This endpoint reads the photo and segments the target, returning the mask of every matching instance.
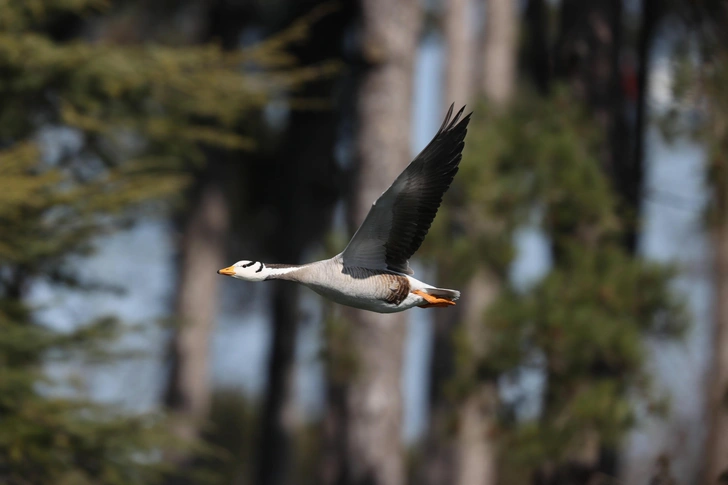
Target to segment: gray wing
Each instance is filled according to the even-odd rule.
[[[451,106],[442,125],[433,139],[407,167],[373,205],[364,221],[341,255],[344,266],[393,271],[406,274],[413,274],[407,261],[421,245],[434,219],[443,197],[458,170],[471,113],[462,118],[464,107],[453,118]]]

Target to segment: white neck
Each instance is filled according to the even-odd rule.
[[[301,266],[293,265],[286,265],[282,267],[275,267],[277,265],[273,265],[274,267],[270,267],[269,265],[265,265],[262,272],[265,274],[265,279],[268,280],[278,279],[279,280],[297,280],[295,275],[301,268]]]

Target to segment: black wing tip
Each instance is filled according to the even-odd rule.
[[[468,124],[473,113],[472,111],[463,117],[463,114],[467,105],[463,105],[455,115],[453,118],[452,114],[454,110],[455,103],[453,102],[449,108],[442,124],[437,134],[440,134],[451,131],[455,128],[460,126],[467,127]]]
[[[454,101],[450,106],[440,127],[437,133],[441,133],[446,130],[450,122],[454,108]]]

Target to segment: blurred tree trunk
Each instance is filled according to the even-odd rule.
[[[218,307],[217,301],[219,277],[214,271],[223,267],[230,217],[224,193],[224,165],[219,159],[194,174],[196,179],[189,193],[187,211],[175,221],[181,235],[178,241],[177,284],[173,313],[178,323],[169,346],[171,366],[163,397],[164,405],[177,416],[175,433],[184,440],[197,439],[200,425],[207,419],[211,400],[209,377],[209,339]],[[132,4],[130,17],[112,16],[102,20],[95,30],[105,39],[120,42],[142,42],[154,39],[170,29],[170,6],[147,2]],[[213,30],[209,17],[204,15],[189,15],[187,24],[191,26],[190,43],[206,41],[206,34]],[[188,461],[189,456],[178,454],[169,458],[181,463]],[[176,478],[169,478],[168,483],[175,483]]]
[[[603,168],[612,181],[616,190],[624,190],[625,186],[618,186],[619,174],[632,160],[629,139],[625,133],[624,116],[624,104],[620,82],[620,49],[622,9],[621,0],[597,0],[590,2],[582,2],[578,0],[564,0],[561,5],[559,38],[557,42],[555,58],[557,76],[568,83],[575,98],[585,104],[606,136],[602,146],[601,161]],[[568,477],[575,483],[582,483],[577,477],[594,477],[598,471],[612,477],[616,475],[615,450],[603,447],[599,436],[592,434],[584,437],[584,447],[573,455],[569,462],[555,467],[544,467],[538,472],[536,481],[541,484],[556,484]],[[557,391],[556,376],[548,375],[545,408],[548,414],[554,400],[549,398]],[[554,254],[555,262],[560,259],[560,254]]]
[[[627,130],[624,97],[621,81],[620,52],[622,29],[622,0],[597,0],[586,2],[579,0],[564,0],[561,5],[560,34],[557,42],[555,59],[557,76],[568,83],[575,97],[587,106],[606,136],[601,158],[606,172],[613,182],[615,190],[622,195],[629,191],[636,191],[631,187],[636,183],[641,183],[630,178],[634,161],[631,133]],[[630,218],[634,223],[634,213]]]
[[[295,356],[298,310],[298,289],[292,285],[285,285],[281,282],[274,282],[270,303],[272,316],[273,336],[268,361],[268,373],[267,386],[263,406],[260,411],[262,415],[258,432],[259,445],[256,463],[256,483],[263,485],[278,485],[286,483],[291,462],[291,436],[295,428],[293,393]],[[293,255],[279,260],[294,264],[300,263],[300,251],[296,251]],[[287,242],[296,241],[291,231],[281,230],[282,240]],[[280,251],[275,248],[273,254],[284,254],[286,251]],[[290,256],[294,251],[287,251]]]
[[[713,203],[713,220],[714,294],[714,317],[712,347],[712,360],[708,376],[708,413],[705,473],[703,480],[704,485],[724,484],[728,482],[728,288],[728,160],[725,149],[726,131],[725,112],[717,108],[713,117],[712,137],[714,141],[711,160],[711,179]],[[722,101],[719,97],[716,101],[716,106],[723,106]],[[722,79],[711,81],[722,84]]]
[[[458,485],[492,485],[497,483],[497,447],[494,440],[497,417],[497,384],[494,379],[482,379],[475,383],[471,392],[457,407],[457,441],[456,476]],[[483,55],[481,92],[495,109],[502,110],[511,99],[516,87],[516,64],[518,21],[518,4],[516,0],[486,0],[486,10],[482,49]],[[462,320],[468,341],[478,358],[484,358],[487,352],[488,340],[487,329],[483,317],[488,307],[497,297],[501,284],[491,271],[484,269],[477,272],[465,287],[460,304],[462,308]]]
[[[622,0],[597,0],[590,2],[575,0],[565,0],[561,3],[559,36],[555,50],[555,75],[569,85],[575,99],[581,101],[590,112],[605,135],[600,157],[603,169],[612,182],[612,187],[621,197],[621,215],[625,223],[625,248],[633,254],[636,248],[637,224],[642,181],[635,150],[635,127],[628,125],[626,113],[628,109],[636,110],[635,98],[631,106],[626,104],[623,88],[621,66]],[[586,483],[600,474],[613,478],[617,474],[616,449],[604,446],[599,436],[592,433],[583,437],[584,447],[573,454],[568,462],[553,466],[544,466],[537,472],[534,481],[539,484]],[[548,374],[545,394],[544,413],[557,412],[552,405],[558,392],[558,376]],[[608,374],[620,371],[604,363],[595,372]],[[561,256],[555,250],[554,259],[557,265]]]
[[[435,312],[433,316],[434,329],[432,355],[429,373],[429,396],[430,420],[424,447],[422,464],[418,473],[418,480],[424,485],[436,485],[446,483],[456,483],[458,450],[455,430],[452,425],[455,419],[452,400],[446,396],[445,387],[455,372],[453,331],[462,318],[462,300],[459,305],[444,311]],[[444,99],[443,109],[447,110],[453,102],[457,108],[473,101],[477,78],[477,65],[478,40],[475,30],[476,5],[474,0],[446,0],[443,15],[443,30],[446,53]]]
[[[334,206],[340,195],[337,188],[338,169],[334,156],[339,116],[333,96],[338,78],[329,77],[309,83],[297,93],[299,97],[322,103],[319,108],[296,110],[291,113],[283,149],[265,166],[265,173],[255,176],[261,183],[259,189],[268,194],[280,219],[269,246],[276,261],[287,263],[301,263],[303,251],[316,241],[320,241],[329,227]],[[295,428],[293,393],[295,354],[298,314],[298,287],[287,282],[274,282],[271,301],[273,318],[273,342],[268,364],[268,384],[262,418],[257,476],[257,483],[261,485],[280,485],[286,482],[291,463],[291,437]],[[344,33],[349,24],[350,8],[344,7],[318,21],[309,38],[292,52],[302,64],[307,65],[339,57]],[[320,1],[298,4],[301,14],[311,10]]]
[[[492,104],[499,106],[509,102],[515,89],[517,60],[516,56],[518,35],[518,2],[514,0],[486,0],[486,10],[483,43],[482,83],[481,90]]]
[[[728,227],[728,204],[726,204],[728,188],[724,169],[722,176],[722,195],[721,217],[713,231],[714,257],[715,315],[712,345],[713,354],[709,378],[708,401],[708,435],[707,444],[705,485],[724,484],[728,479],[728,297]]]
[[[266,198],[280,219],[276,230],[268,244],[276,261],[287,263],[300,263],[305,249],[323,238],[330,225],[333,209],[340,196],[338,185],[339,170],[334,155],[340,116],[336,95],[343,80],[339,77],[328,76],[308,83],[297,93],[298,98],[311,101],[314,105],[311,109],[296,109],[291,113],[283,147],[254,178],[261,181],[259,197]],[[268,364],[268,383],[260,431],[260,445],[257,463],[257,483],[261,485],[281,485],[287,482],[292,459],[291,438],[296,425],[293,393],[295,354],[298,314],[298,287],[287,282],[274,282],[271,302],[273,318],[273,342]],[[353,9],[351,5],[339,6],[334,9],[328,0],[297,2],[286,22],[290,22],[317,9],[326,9],[305,41],[293,48],[292,53],[302,65],[311,65],[325,61],[340,58],[344,34],[350,26]]]
[[[210,170],[198,184],[193,197],[194,202],[186,220],[181,242],[179,270],[179,283],[174,311],[180,322],[172,343],[172,370],[165,399],[166,405],[180,417],[177,432],[185,439],[196,438],[199,425],[206,419],[210,404],[209,367],[208,363],[209,337],[218,308],[217,294],[219,278],[215,271],[224,266],[226,245],[229,223],[229,215],[223,188],[223,178],[218,167],[217,171]]]
[[[497,448],[494,440],[497,417],[497,384],[494,379],[483,379],[474,384],[473,390],[458,407],[456,477],[458,485],[494,485],[497,481]],[[516,84],[516,65],[518,18],[518,4],[516,0],[486,0],[486,12],[483,41],[482,93],[495,109],[503,109],[513,96]],[[484,358],[487,351],[488,334],[483,317],[487,308],[496,298],[500,290],[500,282],[491,271],[485,269],[477,272],[464,288],[462,300],[462,320],[469,344],[476,350],[479,358]]]
[[[179,322],[169,346],[171,367],[163,398],[165,406],[177,416],[176,433],[185,440],[197,439],[200,425],[207,419],[211,398],[209,378],[209,339],[218,307],[217,303],[219,276],[214,272],[225,264],[225,253],[230,217],[223,188],[225,179],[224,163],[212,155],[207,166],[194,174],[196,179],[189,193],[187,210],[176,222],[181,234],[178,244],[177,285],[173,313]],[[147,2],[132,4],[130,17],[112,16],[102,20],[96,29],[103,38],[126,42],[139,42],[152,40],[173,29],[169,21],[171,6]],[[186,24],[192,29],[188,32],[190,43],[203,42],[209,39],[215,29],[211,21],[212,16],[199,15],[201,9],[191,9]],[[181,463],[187,461],[188,456],[177,455],[171,458]]]
[[[494,439],[496,435],[498,394],[496,379],[483,378],[474,383],[470,392],[463,402],[458,404],[457,413],[457,457],[455,461],[457,469],[457,485],[494,485],[497,481],[497,446]],[[479,359],[486,358],[488,335],[486,324],[483,319],[484,314],[489,305],[495,300],[500,290],[499,280],[488,271],[480,270],[465,287],[461,304],[463,308],[462,319],[468,343],[475,351],[474,356]]]
[[[196,174],[195,186],[190,193],[189,212],[183,215],[181,224],[183,236],[178,249],[180,256],[178,283],[174,313],[180,322],[170,344],[172,365],[164,402],[179,417],[178,432],[183,438],[190,439],[198,437],[200,425],[207,419],[211,400],[209,353],[210,339],[218,309],[218,292],[220,277],[215,272],[226,265],[227,242],[229,238],[230,216],[224,188],[229,178],[227,153],[219,150],[207,150],[207,165]],[[224,49],[237,48],[238,35],[247,17],[243,11],[229,11],[226,2],[218,1],[206,5],[194,1],[195,8],[189,9],[187,24],[194,42],[220,41]],[[153,19],[162,15],[157,6],[144,4],[140,13],[148,22],[140,22],[153,32]]]
[[[364,219],[373,203],[410,161],[410,146],[409,142],[413,72],[420,22],[420,12],[417,0],[362,0],[361,53],[366,66],[362,75],[357,104],[355,150],[359,171],[355,190],[350,201],[350,227],[357,227]],[[340,482],[358,485],[399,485],[405,482],[405,467],[401,439],[401,416],[402,412],[401,375],[406,322],[403,314],[385,315],[345,308],[345,315],[351,323],[349,330],[356,363],[354,374],[344,388],[346,424],[344,460]]]
[[[626,159],[621,172],[620,181],[629,180],[624,189],[624,198],[634,212],[633,223],[628,226],[625,236],[625,243],[628,249],[633,253],[637,251],[639,231],[638,223],[644,186],[643,188],[647,130],[649,125],[649,117],[648,94],[650,82],[650,60],[658,25],[664,14],[664,6],[660,0],[642,0],[642,6],[641,23],[637,48],[637,72],[633,73],[630,69],[622,74],[623,97],[629,102],[635,102],[635,117],[633,129],[634,137],[634,153]]]
[[[435,334],[431,372],[431,426],[425,450],[422,481],[429,484],[448,483],[463,485],[491,485],[497,482],[497,449],[493,439],[498,399],[495,380],[484,380],[474,384],[472,392],[459,402],[454,402],[445,395],[445,387],[456,371],[454,359],[453,332],[458,325],[464,326],[468,343],[476,350],[477,358],[482,358],[487,346],[487,334],[483,319],[484,312],[495,299],[500,290],[500,282],[491,272],[482,269],[463,288],[461,300],[456,308],[435,314]],[[477,39],[469,32],[474,8],[471,2],[460,0],[451,0],[446,10],[445,25],[445,39],[448,53],[446,71],[446,104],[456,99],[463,103],[471,101],[472,91],[465,89],[473,84],[476,73],[467,68],[476,64],[482,66],[479,89],[496,109],[502,109],[514,93],[518,22],[516,1],[510,0],[487,0],[482,50],[476,48]],[[484,57],[479,64],[476,57],[481,51]],[[464,25],[465,32],[457,30]]]
[[[529,0],[526,7],[525,18],[526,28],[524,34],[526,38],[526,46],[528,69],[531,79],[541,94],[547,94],[550,87],[552,72],[551,50],[549,45],[548,10],[545,0]]]
[[[473,0],[447,0],[445,6],[443,24],[447,62],[445,68],[445,110],[453,103],[458,107],[471,102],[475,85],[475,73],[477,45],[476,47],[477,36],[474,30],[475,24],[473,18],[475,14],[475,4]]]

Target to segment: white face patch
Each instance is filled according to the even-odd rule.
[[[233,266],[235,273],[232,277],[247,281],[263,281],[270,273],[263,262],[242,260],[235,263]]]

